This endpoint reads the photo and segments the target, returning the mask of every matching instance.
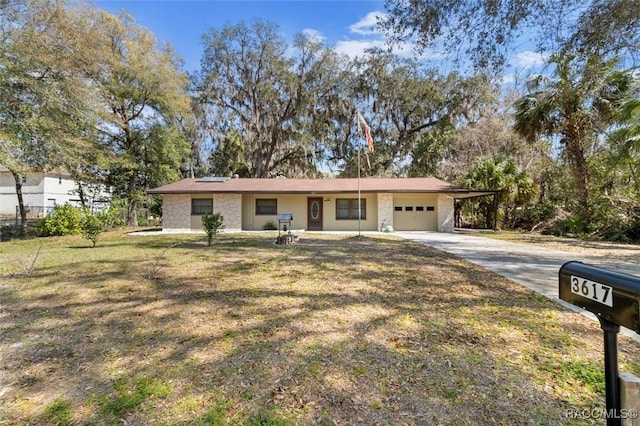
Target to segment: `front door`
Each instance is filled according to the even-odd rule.
[[[308,223],[307,230],[312,231],[323,231],[323,198],[308,198]]]

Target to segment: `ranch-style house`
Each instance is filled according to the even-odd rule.
[[[363,231],[378,231],[388,227],[400,231],[430,231],[449,232],[454,230],[454,200],[493,194],[493,191],[474,191],[457,187],[436,178],[293,179],[283,178],[246,178],[209,177],[186,179],[149,190],[148,194],[158,194],[163,196],[163,232],[190,232],[202,229],[201,216],[206,213],[222,213],[226,231],[261,230],[270,222],[277,225],[277,214],[289,214],[293,216],[292,228],[297,230],[316,231],[353,231],[359,228]]]

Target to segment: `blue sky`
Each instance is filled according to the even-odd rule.
[[[117,14],[122,8],[135,18],[136,22],[152,31],[161,40],[173,44],[177,52],[184,60],[186,71],[196,71],[199,67],[202,52],[201,37],[211,27],[220,29],[226,24],[235,24],[243,20],[248,23],[257,18],[273,22],[279,25],[282,35],[290,42],[294,35],[303,31],[311,32],[324,39],[326,45],[352,57],[361,54],[365,48],[373,46],[383,47],[386,39],[375,28],[376,16],[384,15],[384,2],[380,0],[191,0],[180,1],[160,0],[93,0],[95,6]],[[540,66],[543,58],[534,52],[522,51],[514,54],[510,61],[511,68],[507,70],[506,83],[510,82],[516,73],[521,74]],[[423,56],[423,60],[442,60],[441,52],[428,52]],[[403,54],[411,54],[411,47],[404,47]]]
[[[201,0],[197,1],[123,1],[107,0],[105,1],[93,1],[95,5],[112,13],[124,9],[135,18],[137,23],[148,28],[161,40],[169,42],[174,45],[178,53],[185,61],[185,68],[190,71],[198,69],[202,50],[201,37],[210,27],[221,28],[226,23],[235,24],[243,20],[248,23],[257,18],[273,22],[279,25],[283,36],[288,40],[292,40],[294,34],[304,31],[312,31],[325,39],[326,44],[350,55],[356,54],[364,48],[374,44],[383,44],[382,35],[367,31],[366,26],[374,22],[376,12],[380,13],[384,10],[383,1],[355,0],[351,1],[334,1],[330,0],[312,1],[303,0],[295,1],[268,0],[256,1],[246,1],[242,0],[226,1]]]

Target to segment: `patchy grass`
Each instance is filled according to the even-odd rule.
[[[14,241],[0,244],[0,424],[152,424],[203,425],[376,424],[567,424],[566,410],[604,408],[602,333],[596,324],[522,287],[455,257],[388,235],[360,237],[303,233],[300,244],[288,246],[273,245],[274,234],[222,234],[207,248],[204,235],[131,237],[111,232],[93,250],[80,237],[45,239],[30,276],[23,275],[21,266],[35,255],[42,241]],[[636,343],[620,337],[621,370],[640,372],[640,348]],[[603,421],[578,419],[575,424]]]
[[[464,230],[463,232],[472,235],[517,243],[531,244],[557,250],[579,253],[591,256],[613,258],[628,262],[640,262],[640,244],[586,240],[577,238],[559,237],[537,233],[520,232],[512,231],[484,231]]]
[[[70,425],[72,418],[72,411],[69,402],[59,399],[57,399],[46,409],[44,417],[46,420],[58,425],[63,426]]]

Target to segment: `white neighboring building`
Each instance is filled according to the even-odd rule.
[[[78,188],[76,183],[66,171],[50,171],[30,174],[22,178],[22,188],[23,200],[25,207],[35,207],[29,216],[40,216],[45,215],[55,207],[68,203],[75,206],[80,206],[80,198],[77,193]],[[0,216],[8,216],[15,217],[18,204],[14,176],[4,167],[0,165]],[[110,192],[104,191],[98,196],[103,203],[108,203],[110,199]]]

